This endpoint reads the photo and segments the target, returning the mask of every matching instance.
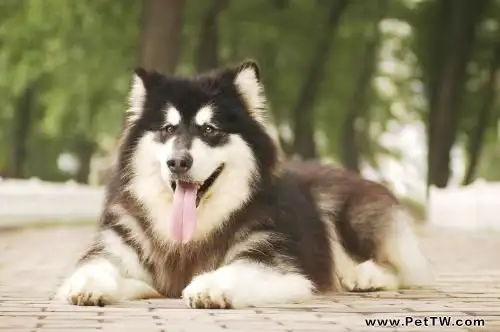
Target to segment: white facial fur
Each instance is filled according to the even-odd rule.
[[[161,175],[166,184],[170,184],[170,172],[168,169],[166,162],[174,152],[174,148],[175,136],[165,142],[165,144],[157,144],[156,153],[161,171]],[[182,119],[180,113],[176,108],[172,106],[168,106],[165,111],[166,117],[165,115],[166,121],[165,125],[172,125],[176,126],[180,123]]]
[[[211,147],[198,138],[194,138],[189,152],[193,158],[193,165],[190,171],[194,181],[204,182],[221,164],[225,165],[224,170],[202,199],[197,209],[197,228],[192,240],[203,238],[209,232],[226,221],[230,214],[242,206],[250,198],[253,179],[258,175],[256,162],[253,152],[240,135],[230,134],[226,144],[220,147]],[[170,173],[165,163],[174,150],[175,136],[163,143],[155,141],[153,133],[148,133],[140,138],[134,155],[131,161],[131,169],[134,175],[131,181],[129,189],[143,204],[148,211],[157,235],[165,242],[170,242],[170,229],[169,225],[173,194],[170,184]],[[254,69],[250,67],[241,70],[234,79],[234,84],[242,96],[249,112],[258,121],[264,125],[264,112],[266,108],[266,101],[261,84]],[[140,117],[139,112],[143,105],[146,92],[139,78],[135,77],[130,99],[134,109]],[[210,124],[213,116],[213,108],[209,105],[204,105],[195,116],[195,122],[199,125]],[[182,121],[181,113],[169,105],[166,110],[166,123],[176,125]]]
[[[224,149],[216,149],[212,148],[198,138],[195,137],[188,152],[193,156],[193,164],[189,172],[190,177],[196,182],[202,183],[209,178],[216,169],[224,163],[227,158],[220,152]],[[175,152],[175,141],[178,137],[174,136],[162,144],[157,144],[157,151],[156,155],[160,164],[162,177],[166,184],[170,184],[171,178],[167,165],[167,161]],[[200,108],[195,117],[195,123],[200,126],[207,124],[211,124],[213,113],[213,108],[208,105]],[[177,125],[183,120],[178,110],[172,106],[169,106],[166,111],[166,121],[165,125]]]
[[[220,147],[211,147],[198,138],[194,139],[189,151],[193,159],[193,165],[190,171],[192,178],[203,183],[222,163],[226,166],[216,181],[204,196],[197,209],[198,226],[194,236],[195,240],[201,238],[226,220],[233,211],[239,208],[249,199],[251,192],[251,181],[257,173],[256,161],[250,148],[239,135],[231,134],[227,143]],[[140,199],[148,210],[158,235],[165,235],[164,241],[169,241],[169,220],[173,194],[170,185],[170,174],[166,166],[166,161],[173,150],[175,136],[163,144],[155,141],[153,133],[148,133],[140,139],[134,156],[132,160],[133,164],[134,175],[130,187],[131,191]],[[208,108],[201,108],[198,119],[207,119]]]
[[[200,108],[195,117],[195,123],[200,126],[208,124],[210,124],[211,121],[213,116],[213,110],[211,106],[207,105]]]
[[[176,108],[172,106],[168,106],[166,110],[165,109],[166,117],[166,124],[174,125],[174,126],[179,124],[181,121],[181,116],[179,112]]]

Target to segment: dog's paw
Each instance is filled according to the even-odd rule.
[[[187,305],[192,308],[205,309],[229,309],[233,307],[232,296],[231,292],[228,286],[223,284],[220,279],[217,278],[217,272],[212,272],[200,275],[194,278],[190,284],[183,290],[182,297],[186,302]]]
[[[66,280],[58,291],[56,298],[62,301],[65,301],[75,305],[84,306],[102,306],[111,304],[118,301],[119,287],[119,278],[115,269],[107,262],[93,262],[81,266]]]
[[[269,266],[253,262],[239,261],[220,268],[214,271],[197,276],[191,282],[182,292],[182,297],[190,308],[220,309],[256,307],[292,303],[300,303],[312,297],[314,287],[311,281],[299,273],[283,273]]]
[[[343,278],[341,280],[344,287],[349,291],[360,292],[364,292],[382,290],[394,290],[398,288],[399,284],[397,276],[390,271],[378,265],[373,260],[368,260],[358,265]]]

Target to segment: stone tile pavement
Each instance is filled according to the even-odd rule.
[[[202,331],[326,331],[330,332],[345,331],[500,331],[500,233],[490,232],[470,232],[435,230],[425,232],[422,238],[424,249],[430,257],[438,275],[438,282],[435,288],[430,290],[393,292],[380,292],[361,294],[337,294],[319,298],[307,304],[240,310],[198,310],[188,309],[178,300],[166,299],[130,302],[103,308],[70,306],[51,301],[53,292],[71,269],[80,252],[92,237],[92,227],[81,226],[77,227],[50,227],[0,231],[0,331],[24,332],[75,331],[149,331],[153,332]],[[399,319],[399,327],[381,327],[382,321],[375,327],[367,325],[367,319]],[[449,323],[441,322],[437,319],[450,319]],[[410,320],[414,320],[406,326],[400,325]],[[433,327],[431,317],[437,317]],[[484,326],[477,327],[484,319]],[[424,320],[427,316],[427,328]]]

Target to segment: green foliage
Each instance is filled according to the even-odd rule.
[[[122,124],[131,72],[136,60],[140,25],[141,1],[88,0],[84,1],[52,0],[3,0],[0,4],[0,89],[0,172],[7,167],[12,141],[12,124],[15,114],[15,101],[29,84],[37,80],[42,81],[38,96],[39,110],[35,115],[35,124],[28,140],[27,174],[50,179],[64,179],[67,175],[59,173],[55,163],[60,152],[74,152],[78,141],[85,140],[97,142],[103,154],[108,147],[104,143],[115,137]],[[352,0],[342,20],[338,34],[332,36],[333,47],[318,100],[314,107],[317,129],[326,139],[322,154],[335,159],[339,156],[339,140],[345,115],[356,88],[356,77],[365,46],[379,28],[381,35],[377,66],[366,108],[360,121],[363,138],[361,150],[364,159],[373,164],[379,155],[392,153],[376,143],[390,119],[409,121],[413,119],[425,120],[428,106],[425,94],[439,68],[433,68],[431,46],[442,42],[436,32],[442,23],[434,19],[438,13],[438,1],[390,0],[385,14],[384,24],[378,24],[377,1]],[[265,0],[245,1],[230,0],[218,18],[220,63],[229,63],[252,57],[260,62],[274,118],[278,124],[291,124],[291,111],[295,104],[328,7],[328,1],[306,1],[302,0],[274,1]],[[468,92],[463,106],[466,111],[460,123],[462,138],[474,127],[475,111],[480,107],[491,47],[498,32],[500,2],[492,1],[471,60]],[[191,74],[195,72],[194,60],[202,19],[213,1],[187,0],[183,30],[183,48],[178,73]],[[486,142],[490,148],[499,136],[491,133],[497,121],[493,121]],[[499,176],[499,171],[485,166],[480,168],[481,174]],[[495,105],[496,120],[500,118],[498,101]],[[388,67],[388,59],[395,65],[395,71]]]
[[[72,141],[82,135],[98,142],[103,136],[116,134],[120,126],[130,74],[135,58],[140,6],[139,2],[131,3],[94,0],[82,2],[73,2],[57,0],[28,0],[4,3],[0,11],[9,13],[0,28],[0,66],[2,73],[0,80],[0,90],[4,107],[0,113],[3,142],[10,143],[8,137],[9,122],[13,117],[13,101],[33,81],[43,77],[43,83],[38,96],[38,101],[43,111],[29,142],[29,164],[37,165],[29,173],[47,178],[58,177],[55,162],[59,153],[70,148]],[[9,152],[9,144],[3,144],[0,162],[6,163],[6,156]],[[57,150],[50,153],[55,145]],[[41,164],[50,166],[40,167]]]

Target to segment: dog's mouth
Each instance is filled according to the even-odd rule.
[[[196,187],[196,206],[197,208],[201,200],[211,187],[222,172],[224,168],[224,164],[221,164],[202,184],[195,182],[188,179],[180,179],[175,181],[171,181],[171,187],[174,193],[178,185],[178,184],[184,187]]]

